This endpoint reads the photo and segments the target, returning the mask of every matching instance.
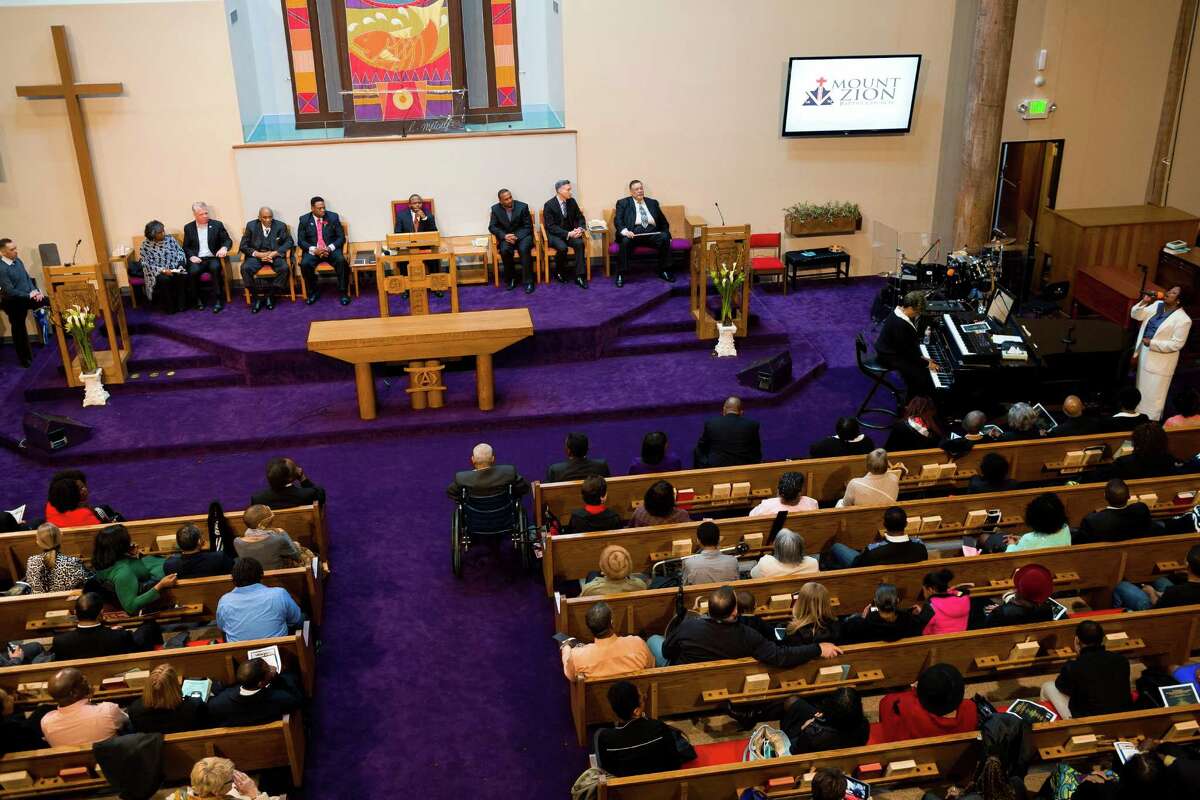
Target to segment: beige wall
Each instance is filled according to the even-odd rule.
[[[1170,173],[1167,200],[1168,204],[1200,216],[1200,25],[1193,34],[1192,48],[1183,100],[1180,110],[1180,120]]]
[[[200,198],[209,202],[218,218],[242,219],[231,145],[242,141],[227,33],[220,0],[188,2],[0,8],[0,30],[5,30],[4,65],[0,79],[0,235],[15,238],[31,272],[40,273],[36,244],[57,241],[64,260],[69,259],[74,240],[83,237],[79,261],[94,257],[63,100],[29,100],[16,97],[13,86],[56,82],[58,77],[49,26],[66,24],[78,80],[89,82],[122,81],[126,87],[123,96],[85,99],[83,104],[110,249],[124,243],[153,217],[176,229],[190,219],[190,203]]]
[[[1063,209],[1144,203],[1167,72],[1181,0],[1020,0],[1003,130],[1003,141],[1065,138],[1061,176],[1056,206]],[[1048,97],[1059,107],[1047,120],[1023,121],[1015,109],[1023,98]],[[1037,52],[1045,47],[1048,51],[1045,86],[1034,86]]]
[[[842,241],[852,253],[855,273],[872,273],[869,233],[875,219],[901,231],[929,231],[932,225],[955,6],[953,0],[908,0],[901,2],[853,0],[825,3],[766,0],[733,4],[716,0],[607,0],[603,2],[564,2],[563,7],[567,125],[579,131],[580,189],[585,207],[610,206],[625,193],[630,178],[644,178],[649,193],[664,201],[681,202],[713,223],[719,221],[712,202],[719,201],[728,223],[750,223],[756,230],[781,231],[784,207],[798,201],[858,201],[864,216],[863,233]],[[906,135],[846,138],[783,139],[780,135],[788,56],[855,54],[919,53],[923,54],[912,132]],[[634,63],[646,66],[646,80],[635,80]],[[801,239],[802,246],[820,246],[826,239]]]

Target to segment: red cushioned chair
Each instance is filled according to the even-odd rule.
[[[749,242],[749,247],[751,254],[751,267],[753,276],[779,275],[783,288],[783,292],[786,296],[788,288],[788,279],[781,256],[781,233],[752,233]],[[773,256],[754,256],[754,250],[773,250]]]

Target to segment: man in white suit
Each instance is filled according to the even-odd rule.
[[[1153,420],[1160,420],[1169,388],[1182,348],[1186,345],[1192,321],[1183,308],[1186,299],[1182,287],[1173,285],[1159,301],[1147,295],[1131,309],[1130,316],[1141,323],[1134,355],[1137,370],[1136,383],[1143,399],[1136,409]]]

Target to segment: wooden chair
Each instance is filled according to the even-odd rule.
[[[771,233],[752,233],[748,244],[751,252],[751,274],[755,277],[770,275],[779,275],[783,288],[783,294],[787,295],[788,287],[788,278],[781,256],[781,235],[778,231]],[[769,256],[754,256],[754,250],[770,250],[774,252]]]
[[[128,265],[130,261],[140,261],[140,248],[146,237],[142,235],[132,236],[132,249],[126,256],[126,270],[130,287],[131,304],[133,308],[137,308],[137,287],[145,287],[145,281],[143,276],[136,276],[128,272]],[[173,236],[182,248],[182,231],[168,231],[168,235]]]
[[[660,208],[668,223],[672,234],[671,251],[673,257],[678,254],[683,262],[679,269],[687,269],[695,228],[707,226],[706,220],[697,216],[687,214],[684,205],[672,205],[660,204]],[[603,216],[606,226],[602,234],[603,258],[606,277],[611,274],[611,258],[618,255],[619,248],[613,223],[615,208],[604,209]],[[634,256],[652,254],[651,249],[635,249]]]
[[[382,243],[378,241],[363,241],[359,242],[351,242],[346,245],[346,255],[348,266],[351,272],[355,296],[359,297],[360,293],[359,275],[364,272],[374,275],[377,263],[382,254]]]
[[[392,226],[391,231],[395,231],[395,225],[401,213],[410,213],[407,199],[403,200],[392,200],[390,204],[391,210],[391,218]],[[436,204],[434,198],[430,197],[423,197],[422,208],[427,215],[433,216],[436,222]]]
[[[531,258],[534,284],[542,282],[541,269],[541,264],[543,256],[543,241],[540,235],[538,227],[535,225],[532,231],[532,239]],[[493,272],[494,282],[495,287],[500,287],[501,273],[503,267],[499,249],[499,241],[489,232],[491,243],[489,250],[489,258]],[[514,253],[514,266],[519,259],[519,255]],[[531,219],[533,214],[531,209]]]
[[[543,218],[543,211],[539,209],[537,213],[537,234],[535,238],[535,246],[541,251],[542,282],[548,284],[550,280],[550,258],[557,255],[557,250],[550,246]],[[584,239],[586,254],[584,259],[586,267],[586,278],[590,282],[592,278],[592,269],[590,253],[591,243],[591,234],[585,227]],[[587,216],[584,211],[585,221]]]
[[[296,259],[297,248],[294,247],[285,254],[284,258],[288,274],[288,284],[290,301],[294,303],[296,299],[296,273],[298,266]],[[262,266],[255,274],[255,278],[267,279],[276,277],[276,273],[272,266]],[[250,287],[243,285],[243,291],[246,304],[250,305],[252,301]],[[284,223],[290,236],[290,226]]]
[[[300,266],[304,253],[298,244],[293,251],[294,270],[300,273],[301,294],[306,297],[309,292]],[[314,270],[318,280],[323,276],[336,276],[336,269],[327,262],[320,262]],[[345,220],[341,218],[340,223],[342,227],[345,243],[350,243],[348,224]],[[343,244],[343,254],[347,259],[347,269],[350,269],[347,244]]]

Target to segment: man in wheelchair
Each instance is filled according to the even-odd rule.
[[[455,500],[461,499],[462,489],[467,489],[471,495],[477,496],[499,494],[512,485],[514,497],[519,497],[529,492],[529,484],[519,473],[513,465],[496,465],[493,448],[488,443],[480,443],[473,448],[471,459],[472,469],[457,472],[453,481],[447,489],[448,496]]]

